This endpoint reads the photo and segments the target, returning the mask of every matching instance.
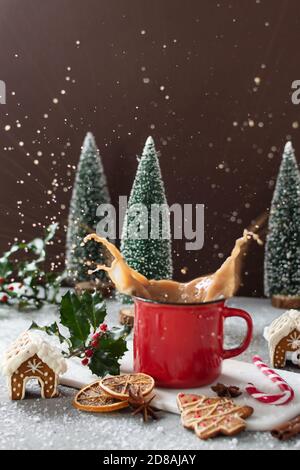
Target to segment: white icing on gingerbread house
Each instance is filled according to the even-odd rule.
[[[300,367],[300,361],[296,362],[296,357],[300,356],[300,312],[296,310],[289,310],[274,321],[265,331],[264,335],[269,344],[270,358],[273,367],[281,368],[285,366],[287,360],[292,360],[295,364],[297,363]]]
[[[7,377],[11,400],[21,400],[25,398],[26,385],[28,381],[33,379],[38,381],[41,387],[41,394],[43,398],[52,398],[57,395],[57,391],[59,375],[64,374],[67,370],[67,365],[63,356],[59,350],[41,338],[38,334],[31,332],[25,332],[10,346],[9,350],[5,353],[1,369],[3,374]]]

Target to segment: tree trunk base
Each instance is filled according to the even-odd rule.
[[[112,294],[114,289],[114,285],[110,282],[100,282],[91,281],[89,282],[81,282],[76,284],[75,286],[75,290],[78,295],[82,294],[86,291],[90,293],[97,291],[97,292],[101,293],[104,298],[109,298]]]
[[[277,295],[272,297],[272,306],[276,308],[285,309],[300,309],[300,296],[289,296]]]
[[[132,327],[134,326],[134,307],[128,307],[126,308],[122,308],[119,313],[119,320],[120,324],[125,325]]]

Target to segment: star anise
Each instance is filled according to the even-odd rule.
[[[144,397],[142,393],[139,388],[140,387],[135,387],[130,385],[128,390],[129,396],[128,402],[131,408],[134,410],[132,414],[134,416],[140,413],[142,414],[144,422],[147,422],[150,417],[154,420],[159,419],[155,412],[158,411],[150,405],[151,403],[155,397],[155,396],[148,397]]]
[[[219,383],[215,386],[211,387],[211,388],[219,397],[230,398],[236,398],[242,395],[242,393],[238,387],[234,386],[227,386],[223,384]]]

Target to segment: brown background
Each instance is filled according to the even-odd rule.
[[[130,191],[137,165],[136,155],[140,153],[147,135],[152,134],[161,152],[161,164],[169,203],[204,203],[206,207],[206,239],[204,249],[199,253],[184,251],[184,241],[174,244],[174,258],[176,262],[176,279],[186,279],[216,269],[231,249],[234,241],[255,217],[265,212],[269,206],[286,136],[292,136],[295,147],[300,153],[300,136],[298,126],[300,108],[291,104],[291,82],[300,78],[299,44],[300,26],[300,0],[186,0],[0,0],[0,79],[6,80],[8,91],[7,105],[0,106],[1,183],[0,188],[1,251],[15,238],[28,239],[41,232],[41,227],[54,218],[65,224],[74,173],[85,132],[94,131],[102,155],[113,200]],[[246,267],[248,278],[242,293],[250,295],[262,295],[263,249],[253,246]],[[63,259],[64,240],[62,232],[57,243],[50,255],[59,264]],[[180,270],[184,265],[189,268],[186,276],[181,276]],[[3,130],[6,125],[12,126],[10,131]]]

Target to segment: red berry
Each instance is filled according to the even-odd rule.
[[[92,338],[94,339],[92,340],[98,340],[100,336],[100,333],[95,333]]]
[[[85,354],[86,358],[90,358],[92,357],[94,353],[92,349],[89,349],[85,351]]]
[[[107,328],[107,324],[103,324],[100,326],[100,330],[104,332],[106,332],[108,327]]]
[[[11,287],[8,287],[9,292],[10,291],[14,291],[14,287],[13,286],[9,286]]]
[[[8,296],[6,295],[4,295],[1,300],[2,303],[7,303],[8,301]]]
[[[84,358],[81,362],[83,366],[87,366],[89,363],[89,362],[88,358]]]
[[[91,342],[91,346],[94,348],[97,348],[99,344],[98,340],[95,340]]]
[[[5,282],[5,278],[1,277],[0,278],[0,284],[4,284]]]

